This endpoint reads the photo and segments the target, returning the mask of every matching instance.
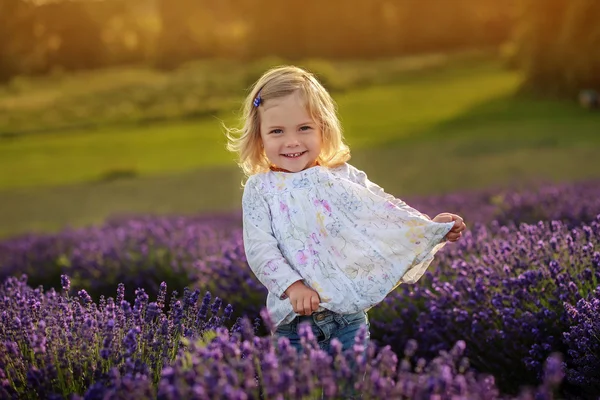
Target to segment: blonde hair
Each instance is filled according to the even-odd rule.
[[[238,154],[238,164],[246,176],[268,171],[271,166],[262,147],[262,141],[260,133],[260,120],[259,107],[266,101],[287,96],[297,91],[304,97],[309,115],[320,126],[322,137],[322,150],[317,160],[321,166],[332,167],[341,165],[350,159],[350,150],[344,141],[341,125],[337,116],[337,111],[335,103],[327,91],[310,72],[295,66],[281,66],[267,70],[253,86],[243,105],[242,118],[243,127],[241,129],[225,127],[228,141],[227,149]],[[253,104],[259,92],[261,100],[257,108]]]

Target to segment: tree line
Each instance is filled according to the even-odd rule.
[[[598,87],[600,46],[600,3],[596,0],[379,0],[359,1],[337,0],[131,0],[78,1],[60,0],[34,3],[26,0],[0,0],[0,78],[5,80],[15,75],[45,73],[54,69],[75,70],[134,63],[149,64],[162,68],[174,68],[191,59],[218,57],[244,60],[273,55],[290,59],[315,57],[363,59],[466,48],[494,46],[513,40],[517,48],[516,63],[526,72],[528,88],[555,93],[567,93],[581,87]]]
[[[3,77],[18,73],[40,73],[57,67],[69,70],[135,62],[150,62],[167,67],[174,67],[188,60],[203,57],[230,57],[243,59],[273,55],[288,58],[318,57],[339,58],[366,58],[496,44],[508,38],[512,20],[510,7],[500,6],[496,0],[396,0],[349,1],[345,0],[150,0],[54,1],[38,4],[23,0],[0,0],[0,59]]]
[[[517,64],[525,73],[525,89],[551,96],[573,95],[583,89],[594,89],[600,92],[600,0],[518,0],[517,5],[517,22],[514,34],[514,40],[518,45]]]

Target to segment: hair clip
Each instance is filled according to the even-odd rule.
[[[260,91],[259,91],[256,98],[254,99],[253,103],[254,107],[258,107],[261,103],[261,98]]]

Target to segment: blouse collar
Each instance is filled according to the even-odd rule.
[[[273,164],[270,164],[269,169],[272,171],[277,172],[281,172],[292,173],[294,172],[281,168],[278,167]],[[314,167],[319,166],[321,165],[317,159],[314,165],[303,170],[298,172],[306,171],[307,170]]]

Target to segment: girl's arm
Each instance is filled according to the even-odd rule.
[[[243,239],[246,256],[249,265],[258,280],[272,293],[281,299],[287,298],[285,291],[295,282],[303,279],[289,264],[281,252],[271,226],[271,214],[267,203],[264,197],[259,191],[254,180],[250,178],[245,186],[242,199],[243,219]]]
[[[355,183],[364,187],[373,194],[395,205],[401,212],[403,220],[411,220],[411,225],[408,229],[411,234],[415,239],[408,242],[404,242],[408,250],[407,257],[412,260],[412,263],[405,272],[401,279],[402,283],[413,283],[419,280],[426,271],[433,259],[435,254],[444,246],[447,241],[447,235],[455,224],[450,216],[443,221],[433,220],[428,216],[409,206],[403,201],[387,193],[379,186],[369,180],[364,172],[349,165],[348,178]]]

